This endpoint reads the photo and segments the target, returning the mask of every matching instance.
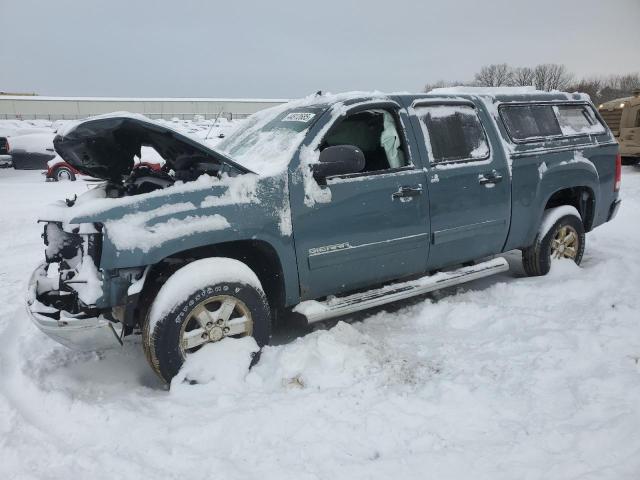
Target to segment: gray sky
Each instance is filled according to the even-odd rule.
[[[577,75],[640,72],[640,0],[414,0],[372,1],[324,0],[311,4],[302,0],[228,0],[224,2],[197,0],[57,0],[53,1],[0,0],[0,91],[34,91],[43,95],[222,97],[298,97],[320,89],[334,92],[352,90],[419,91],[427,81],[470,79],[483,64],[506,62],[517,66],[547,62],[563,63]]]

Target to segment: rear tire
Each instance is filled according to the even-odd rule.
[[[270,310],[265,294],[255,274],[242,262],[225,258],[212,258],[194,261],[175,272],[161,288],[143,324],[143,347],[149,364],[159,377],[167,383],[178,373],[188,355],[198,350],[202,345],[218,341],[226,337],[235,338],[252,335],[260,348],[269,343],[271,332],[271,321]],[[228,281],[223,280],[224,272],[230,272]],[[174,305],[167,312],[163,305]]]
[[[636,165],[640,163],[640,157],[622,157],[621,160],[622,165],[628,165],[626,166],[632,165]]]
[[[525,273],[529,276],[543,276],[549,272],[552,260],[563,258],[572,259],[576,264],[580,264],[584,253],[586,236],[583,223],[580,217],[572,214],[561,216],[547,231],[539,231],[533,245],[522,251],[522,260]],[[546,213],[544,218],[553,211],[553,209]]]
[[[53,177],[55,181],[75,181],[76,179],[75,175],[73,171],[67,167],[58,167],[55,171]]]

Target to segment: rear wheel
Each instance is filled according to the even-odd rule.
[[[218,342],[224,338],[238,338],[252,335],[260,348],[269,342],[271,331],[270,309],[260,283],[254,273],[244,264],[236,260],[224,258],[213,258],[195,261],[181,268],[170,277],[160,290],[143,325],[143,344],[147,359],[156,373],[167,383],[177,374],[188,356],[197,351],[205,344]]]
[[[640,157],[622,157],[621,159],[621,163],[624,165],[637,165],[639,162],[640,164]]]
[[[546,275],[550,271],[552,261],[563,259],[569,259],[580,265],[585,247],[585,230],[577,209],[572,213],[566,206],[548,210],[543,218],[542,226],[533,245],[523,250],[522,254],[523,262],[523,267],[527,275],[532,276]],[[555,219],[558,215],[559,209],[567,213]]]
[[[75,175],[73,171],[67,167],[57,167],[54,173],[54,179],[57,181],[75,181],[76,179]]]

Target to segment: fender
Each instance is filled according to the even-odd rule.
[[[546,207],[553,195],[560,191],[575,188],[583,188],[590,192],[594,203],[598,203],[600,199],[600,180],[598,171],[594,164],[582,156],[579,160],[565,161],[554,155],[544,155],[526,158],[518,158],[513,160],[513,195],[511,227],[504,251],[529,246],[534,240]]]

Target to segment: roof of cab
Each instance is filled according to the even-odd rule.
[[[454,97],[468,98],[475,97],[487,97],[498,102],[521,102],[542,101],[546,102],[559,101],[589,101],[588,95],[580,93],[572,93],[557,91],[550,92],[537,90],[533,87],[466,87],[436,88],[425,94],[415,97],[417,98],[442,97],[444,96],[449,98]]]
[[[447,88],[437,88],[425,93],[391,93],[387,94],[379,92],[351,92],[335,95],[318,95],[314,101],[319,104],[325,103],[329,105],[340,103],[348,105],[376,99],[381,101],[399,99],[410,104],[415,100],[432,98],[469,99],[481,97],[498,103],[519,102],[543,102],[590,101],[589,95],[579,93],[572,93],[556,91],[549,92],[537,90],[532,87],[451,87]]]

